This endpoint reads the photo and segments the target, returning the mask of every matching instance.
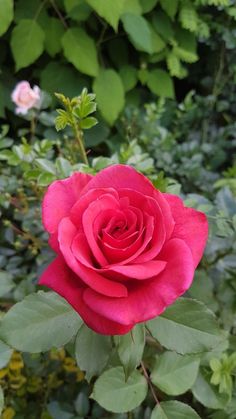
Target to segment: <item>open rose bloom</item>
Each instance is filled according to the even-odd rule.
[[[20,81],[15,87],[12,93],[11,97],[13,102],[17,105],[16,109],[16,113],[26,115],[29,110],[33,108],[37,108],[39,106],[41,98],[40,95],[40,90],[38,86],[34,86],[33,89],[31,87],[28,81]]]
[[[208,236],[208,223],[204,214],[196,210],[184,207],[182,200],[178,196],[162,193],[155,189],[151,182],[144,176],[131,167],[123,165],[114,165],[103,170],[95,176],[76,172],[67,179],[53,182],[46,192],[43,203],[43,223],[50,236],[49,244],[58,255],[42,275],[39,283],[52,289],[66,299],[80,315],[88,326],[98,333],[112,335],[128,333],[138,323],[151,319],[160,314],[190,287],[197,266],[202,256]]]

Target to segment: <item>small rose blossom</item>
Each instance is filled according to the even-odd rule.
[[[13,102],[17,105],[16,109],[16,113],[26,115],[29,110],[33,108],[37,108],[39,106],[41,97],[40,96],[40,89],[39,87],[35,85],[32,89],[28,81],[20,81],[15,87],[12,93],[11,97]]]
[[[66,299],[80,315],[88,326],[98,333],[109,335],[120,335],[129,332],[137,323],[146,321],[159,315],[191,286],[195,270],[202,257],[208,235],[208,223],[205,215],[197,210],[185,207],[181,199],[174,195],[163,193],[156,189],[146,177],[130,166],[122,165],[113,165],[101,171],[94,176],[77,172],[67,179],[55,181],[49,186],[43,201],[43,223],[50,236],[49,244],[57,254],[56,259],[50,264],[41,277],[39,283],[52,289]]]

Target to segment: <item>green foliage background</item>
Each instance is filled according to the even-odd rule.
[[[6,400],[0,391],[0,407],[3,419],[78,419],[82,418],[185,419],[236,419],[236,350],[235,327],[236,303],[235,251],[236,247],[236,165],[235,161],[236,131],[236,35],[236,6],[233,0],[51,0],[46,1],[0,0],[0,111],[1,123],[0,146],[0,208],[2,222],[0,226],[0,299],[2,322],[0,328],[0,382]],[[119,162],[132,165],[151,179],[155,186],[164,192],[180,194],[187,204],[205,212],[209,218],[210,234],[205,255],[196,273],[194,282],[188,293],[160,317],[148,323],[145,334],[142,325],[135,328],[132,335],[113,339],[97,335],[85,327],[69,306],[53,293],[38,292],[37,281],[43,269],[53,257],[41,224],[40,204],[46,186],[55,179],[67,177],[76,170],[95,173],[110,164]],[[97,94],[99,124],[84,132],[90,166],[81,163],[80,152],[73,134],[68,127],[58,133],[55,129],[56,99],[52,94],[57,91],[72,97],[79,94],[85,85]],[[23,118],[15,116],[10,94],[16,82],[23,79],[37,84],[46,92],[42,109],[36,114],[31,113]],[[157,406],[140,364],[142,358],[155,392],[161,403]]]
[[[44,90],[53,93],[58,90],[67,95],[72,96],[86,86],[93,89],[96,94],[101,115],[109,125],[113,125],[126,103],[138,104],[149,91],[155,95],[174,98],[175,92],[173,78],[183,79],[188,76],[192,64],[198,61],[199,57],[197,49],[198,44],[208,44],[211,35],[219,31],[218,17],[224,21],[229,30],[236,17],[236,8],[231,0],[77,0],[5,0],[1,0],[0,7],[0,44],[1,52],[0,63],[1,67],[0,84],[1,93],[0,100],[0,114],[4,117],[4,106],[11,107],[9,100],[9,93],[17,79],[36,80]]]

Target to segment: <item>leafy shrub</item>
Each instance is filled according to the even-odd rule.
[[[175,95],[173,77],[184,78],[188,73],[188,65],[198,61],[197,41],[206,42],[211,30],[222,28],[226,19],[234,25],[235,9],[229,0],[159,0],[53,0],[43,1],[17,0],[13,6],[13,0],[6,0],[1,4],[0,41],[1,48],[0,105],[0,115],[4,117],[4,106],[12,108],[9,102],[9,92],[15,83],[15,77],[40,80],[40,86],[46,91],[53,93],[58,90],[69,96],[73,96],[75,91],[80,92],[84,85],[91,86],[96,94],[100,112],[107,123],[112,125],[124,107],[125,103],[133,102],[138,103],[144,90],[148,89],[155,95],[173,98]],[[223,35],[228,44],[233,36],[229,31]]]

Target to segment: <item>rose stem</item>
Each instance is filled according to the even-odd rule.
[[[144,375],[144,376],[146,379],[149,386],[154,399],[157,405],[159,405],[159,401],[154,390],[153,386],[147,371],[143,362],[144,361],[141,361],[141,365]]]

